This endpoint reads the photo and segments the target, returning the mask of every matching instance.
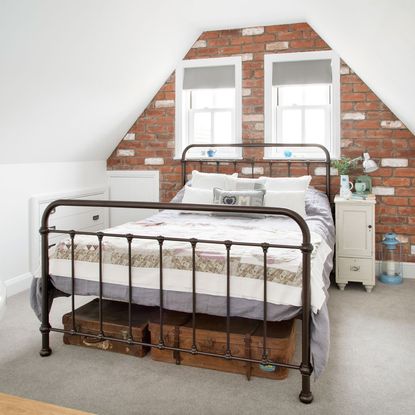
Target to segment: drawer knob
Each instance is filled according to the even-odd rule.
[[[350,269],[352,271],[359,271],[360,270],[360,266],[351,266]]]
[[[99,217],[99,215],[94,215],[92,219],[95,221],[99,220],[100,215]]]
[[[368,229],[371,230],[372,229],[372,225],[368,225]]]

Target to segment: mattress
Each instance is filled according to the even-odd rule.
[[[302,236],[297,224],[291,219],[281,216],[270,216],[259,218],[245,218],[173,211],[164,211],[142,221],[130,223],[103,231],[109,233],[172,237],[193,238],[296,245],[301,245]],[[329,204],[325,194],[309,188],[306,198],[307,222],[310,230],[313,249],[311,265],[312,341],[311,349],[317,376],[323,370],[328,356],[328,340],[327,291],[332,263],[332,254],[334,243],[334,228]],[[301,311],[302,269],[300,250],[269,248],[267,256],[267,314],[269,320],[279,320],[291,318]],[[233,245],[231,249],[230,304],[231,316],[261,319],[263,315],[263,248]],[[198,243],[196,247],[196,295],[197,312],[226,316],[226,248],[222,245]],[[163,304],[168,309],[188,312],[192,311],[192,251],[189,242],[165,241],[163,245]],[[159,305],[159,246],[157,241],[134,239],[132,245],[132,294],[133,302],[144,305]],[[125,237],[103,239],[103,297],[116,300],[128,300],[128,245]],[[75,293],[79,295],[99,295],[99,251],[96,236],[76,236],[75,241]],[[52,281],[57,290],[67,294],[71,294],[71,252],[69,239],[65,239],[50,251],[50,270]]]

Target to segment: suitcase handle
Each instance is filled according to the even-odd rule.
[[[90,347],[92,347],[104,350],[108,350],[110,346],[110,344],[108,340],[100,340],[98,339],[85,336],[82,336],[82,342],[85,346]]]

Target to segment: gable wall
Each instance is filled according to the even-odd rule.
[[[341,138],[342,156],[357,157],[366,149],[383,166],[371,175],[378,194],[377,202],[377,239],[379,243],[383,233],[394,230],[405,244],[406,261],[415,260],[409,254],[409,243],[415,244],[415,140],[412,134],[343,61],[341,71],[341,99],[342,109]],[[184,59],[232,56],[242,56],[243,84],[242,109],[243,113],[242,136],[244,142],[262,142],[264,131],[264,53],[286,53],[331,49],[307,23],[205,32],[199,37]],[[175,81],[173,72],[142,114],[131,127],[128,134],[116,148],[107,162],[108,169],[156,169],[160,171],[160,194],[162,202],[170,200],[181,186],[179,162],[174,160],[175,106]],[[338,191],[338,178],[332,178],[333,191]],[[313,182],[319,186],[322,178],[316,177]],[[260,152],[255,155],[261,157]]]

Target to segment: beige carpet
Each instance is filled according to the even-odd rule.
[[[61,335],[52,334],[53,354],[47,358],[39,358],[40,339],[39,324],[29,307],[28,294],[24,293],[9,299],[6,317],[0,323],[0,391],[7,393],[100,414],[122,415],[127,414],[216,414],[280,414],[284,415],[297,414],[374,414],[415,415],[415,280],[406,280],[403,285],[394,287],[378,284],[370,295],[359,285],[351,285],[343,293],[333,287],[331,291],[330,310],[332,334],[330,362],[326,371],[318,382],[312,384],[315,401],[307,407],[296,399],[300,389],[300,375],[293,370],[287,380],[278,382],[261,379],[245,380],[243,376],[153,362],[150,358],[139,359],[127,356],[63,345]],[[61,299],[55,302],[52,314],[54,324],[58,324],[62,314],[70,308],[69,299]]]

